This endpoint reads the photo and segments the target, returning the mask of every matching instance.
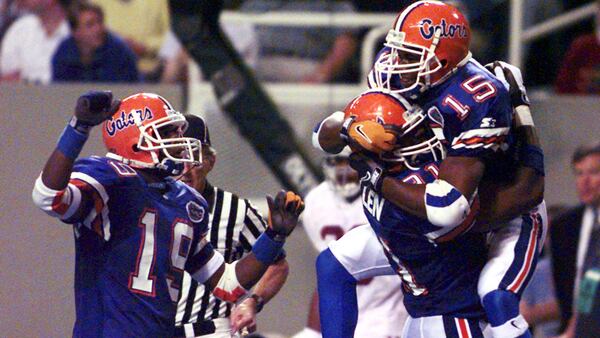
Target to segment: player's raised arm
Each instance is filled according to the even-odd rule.
[[[514,127],[517,138],[518,167],[513,181],[509,184],[496,184],[488,182],[480,188],[479,192],[481,204],[487,206],[480,211],[477,219],[482,223],[499,222],[511,220],[515,214],[525,213],[542,202],[543,198],[545,181],[544,162],[543,152],[535,128],[530,110],[529,101],[519,69],[503,62],[496,62],[486,66],[500,78],[506,81],[510,88],[511,103],[515,111]]]
[[[270,265],[277,261],[282,253],[285,240],[291,233],[297,224],[299,216],[305,207],[301,198],[293,192],[280,191],[274,198],[267,196],[269,208],[269,226],[253,245],[252,252],[241,259],[231,264],[225,263],[223,257],[211,248],[209,243],[201,244],[195,255],[189,259],[186,268],[197,281],[204,284],[213,291],[214,295],[223,300],[230,302],[235,302],[247,293],[250,288],[255,285]]]
[[[40,176],[36,181],[32,196],[35,204],[49,214],[62,216],[60,210],[55,210],[57,205],[54,201],[55,197],[61,195],[63,201],[67,201],[67,205],[70,209],[71,204],[78,201],[69,197],[70,191],[67,187],[74,163],[88,138],[90,129],[108,119],[119,106],[119,101],[113,101],[113,94],[109,91],[90,91],[78,98],[74,115],[63,131],[54,150],[47,161]]]

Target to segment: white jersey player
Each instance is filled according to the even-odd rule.
[[[326,180],[309,192],[305,200],[305,210],[302,220],[303,227],[315,248],[320,252],[328,248],[330,244],[340,238],[352,229],[368,223],[364,212],[360,196],[360,187],[358,183],[358,174],[348,165],[348,156],[351,150],[347,149],[340,154],[328,156],[325,160],[323,167]],[[358,321],[354,337],[373,337],[392,338],[401,336],[403,326],[408,315],[404,307],[400,280],[396,274],[387,276],[379,276],[359,281],[357,287]],[[318,318],[317,303],[311,305],[308,327],[294,337],[320,337]],[[371,228],[367,225],[365,230],[373,232]],[[312,319],[316,319],[316,325],[312,325]],[[313,297],[314,303],[317,297]]]

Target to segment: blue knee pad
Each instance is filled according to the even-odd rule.
[[[488,320],[492,327],[498,327],[519,316],[519,297],[514,293],[504,290],[495,290],[485,295],[482,300],[482,304],[487,315]],[[528,331],[518,338],[528,338],[532,337]]]
[[[482,300],[482,304],[488,317],[489,322],[493,326],[499,326],[514,318],[519,315],[519,299],[515,294],[505,290],[495,290],[485,295]]]
[[[356,326],[358,314],[358,308],[356,294],[356,279],[351,275],[347,271],[335,257],[328,248],[319,255],[316,262],[317,278],[317,282],[319,297],[319,310],[322,335],[326,338],[342,338],[353,337]]]

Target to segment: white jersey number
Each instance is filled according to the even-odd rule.
[[[155,235],[156,213],[147,210],[140,219],[138,226],[142,228],[142,236],[141,236],[135,272],[131,273],[129,279],[129,287],[133,292],[149,296],[155,296],[155,283],[156,277],[151,274],[153,269],[156,247],[155,240]]]
[[[156,256],[156,231],[157,215],[154,210],[147,210],[140,219],[138,227],[142,228],[142,232],[136,264],[136,268],[134,272],[130,273],[129,282],[129,288],[132,292],[154,297],[155,293],[156,277],[153,273]],[[174,281],[178,280],[173,274],[183,272],[193,235],[193,228],[187,224],[182,222],[176,222],[172,228],[172,244],[170,247],[170,273],[167,277],[171,299],[175,302],[177,301],[178,291],[180,286],[175,284]],[[182,244],[188,247],[182,249]]]

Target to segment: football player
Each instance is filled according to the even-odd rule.
[[[216,296],[231,303],[243,296],[280,254],[286,237],[291,233],[303,208],[303,201],[295,193],[280,191],[274,200],[268,196],[270,226],[253,246],[252,253],[232,264],[225,264],[222,255],[215,251],[205,237],[207,229],[207,204],[204,198],[183,183],[174,180],[171,176],[180,173],[184,163],[199,165],[201,161],[201,145],[199,140],[182,136],[187,124],[185,118],[160,96],[147,93],[136,94],[115,102],[110,92],[92,91],[79,97],[73,116],[61,135],[33,189],[33,200],[42,210],[66,223],[73,224],[76,246],[75,294],[76,306],[76,320],[73,332],[74,337],[173,337],[176,301],[184,270],[212,290]],[[89,157],[77,159],[92,127],[102,123],[103,140],[109,152],[105,157]]]
[[[486,261],[485,234],[471,231],[459,236],[465,229],[471,227],[474,220],[472,216],[459,226],[439,226],[409,213],[385,199],[378,189],[370,184],[370,169],[364,169],[360,153],[353,153],[351,157],[352,165],[358,169],[361,177],[361,202],[370,227],[359,227],[352,230],[339,240],[333,243],[317,258],[318,289],[320,297],[321,322],[323,337],[348,337],[353,335],[357,312],[355,304],[357,280],[391,272],[397,273],[401,277],[404,296],[404,304],[410,315],[402,332],[402,337],[454,337],[467,331],[474,337],[483,337],[485,315],[477,293],[477,279]],[[445,149],[427,126],[427,117],[421,109],[411,106],[407,101],[379,92],[372,91],[359,96],[346,107],[346,115],[354,117],[358,121],[378,121],[388,128],[396,130],[398,146],[387,160],[399,160],[389,163],[388,175],[408,184],[432,182],[439,176],[439,162]],[[335,308],[344,308],[343,314],[331,315]],[[371,332],[380,332],[377,326],[371,326]]]
[[[509,225],[491,233],[489,261],[480,279],[478,289],[493,331],[499,337],[528,337],[527,324],[518,311],[519,298],[534,270],[545,231],[545,207],[543,203],[544,172],[542,151],[533,136],[533,124],[519,70],[504,64],[496,63],[496,77],[473,59],[469,51],[470,29],[465,17],[453,6],[437,1],[419,1],[409,6],[398,16],[369,77],[369,85],[394,94],[403,95],[422,107],[437,124],[437,136],[444,141],[447,156],[440,165],[439,179],[427,184],[407,184],[395,179],[386,179],[379,175],[383,196],[407,212],[441,226],[455,226],[462,223],[471,212],[476,212],[481,201],[478,220],[499,223],[515,219]],[[324,139],[342,130],[345,139],[351,139],[364,149],[385,156],[394,146],[396,136],[375,121],[358,122],[333,114],[326,122],[337,125],[331,129],[322,124],[328,131],[314,136],[320,147],[331,152],[339,151],[345,143],[339,136],[329,143]],[[515,147],[516,132],[528,134],[532,139],[525,147]],[[512,78],[515,88],[509,94],[506,79],[502,79],[506,70]],[[522,170],[517,171],[514,157],[520,157],[524,166]],[[514,124],[518,127],[512,130],[514,106],[515,112]]]
[[[440,166],[440,179],[430,184],[408,185],[392,180],[384,188],[384,195],[406,211],[439,224],[451,225],[461,223],[478,198],[486,207],[479,211],[479,220],[508,221],[516,217],[509,227],[505,227],[491,234],[490,260],[481,277],[479,291],[491,323],[498,337],[528,335],[526,322],[518,312],[519,298],[534,270],[546,229],[543,222],[533,221],[539,215],[546,216],[543,201],[543,154],[537,143],[532,141],[527,147],[514,148],[515,132],[531,133],[533,124],[519,70],[499,62],[494,72],[502,78],[504,69],[509,69],[520,89],[510,96],[504,80],[495,77],[472,58],[469,50],[470,28],[462,13],[450,5],[436,1],[418,1],[401,12],[390,31],[369,77],[369,85],[396,94],[405,96],[421,107],[440,124],[438,136],[446,143],[447,157]],[[366,149],[379,153],[390,149],[394,136],[374,124],[359,127],[362,132],[354,139]],[[520,156],[531,170],[520,170],[516,178],[514,156]],[[347,120],[343,130],[350,131],[360,125]],[[511,203],[489,204],[490,198],[499,201],[511,200]],[[513,113],[511,99],[515,108],[515,130],[511,129]],[[342,141],[334,147],[343,146]]]
[[[364,214],[360,197],[360,189],[358,173],[350,167],[349,162],[350,149],[346,147],[340,154],[326,156],[323,162],[323,170],[326,180],[310,191],[305,198],[305,210],[302,217],[301,223],[314,247],[319,253],[328,248],[328,244],[340,238],[351,229],[359,227],[364,228],[365,233],[371,231],[371,237],[375,238]],[[363,279],[358,275],[358,286],[356,290],[359,315],[354,337],[362,337],[399,338],[407,315],[402,302],[401,284],[397,276],[395,274],[388,276],[383,276]],[[321,337],[318,310],[318,295],[314,294],[311,301],[307,326],[304,330],[293,337],[297,338]],[[375,246],[379,245],[375,239]]]

